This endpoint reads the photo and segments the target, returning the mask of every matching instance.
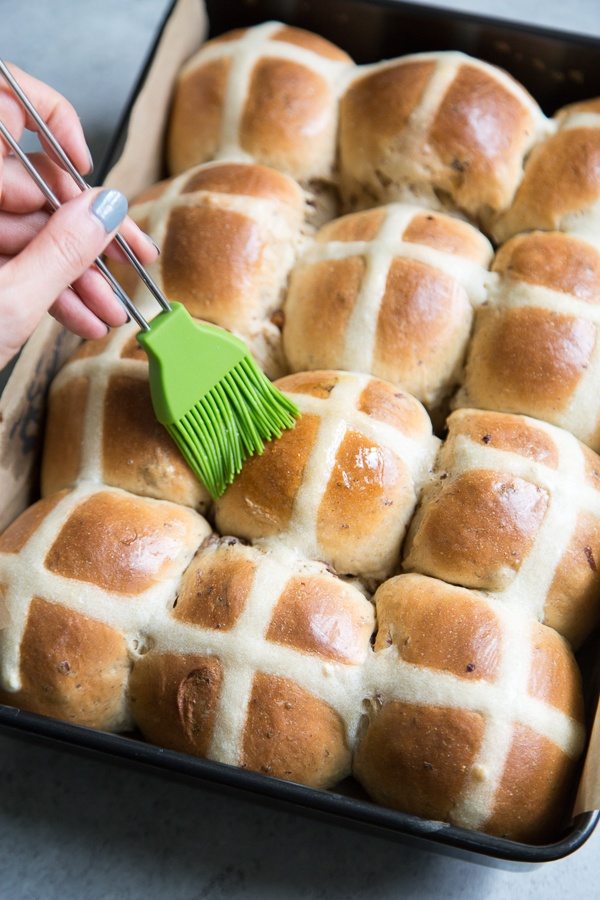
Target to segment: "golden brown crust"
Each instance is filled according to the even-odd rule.
[[[132,215],[136,216],[136,221],[139,221],[139,213],[135,208],[142,204],[154,201],[162,196],[168,188],[173,179],[164,179],[147,187],[135,197],[132,203]]]
[[[199,627],[225,631],[233,628],[246,605],[256,572],[256,565],[254,561],[239,552],[239,543],[235,542],[229,543],[226,537],[219,545],[220,555],[197,554],[184,575],[175,608],[172,614],[177,620]]]
[[[521,175],[523,159],[543,126],[543,116],[524,89],[515,82],[509,86],[506,73],[465,57],[449,53],[417,55],[380,64],[351,84],[340,103],[340,164],[343,197],[349,206],[371,206],[375,202],[421,197],[435,207],[458,209],[487,224],[492,212],[505,209],[511,202]]]
[[[107,591],[119,594],[139,594],[171,574],[181,554],[193,541],[193,530],[196,524],[192,513],[174,505],[154,503],[129,495],[99,491],[81,502],[70,514],[46,556],[44,564],[48,570],[64,577],[95,584]]]
[[[485,604],[476,602],[476,596],[470,591],[417,575],[400,575],[383,583],[373,598],[377,608],[378,628],[374,648],[376,652],[393,645],[402,659],[407,663],[447,672],[466,681],[485,679],[492,682],[498,677],[503,637],[501,626],[494,612]]]
[[[433,493],[425,494],[405,556],[404,567],[407,571],[416,571],[468,587],[501,590],[507,586],[531,550],[543,520],[548,504],[548,492],[525,480],[500,471],[488,471],[475,469],[440,482]]]
[[[284,349],[291,369],[336,367],[343,355],[346,329],[366,270],[366,262],[363,257],[357,256],[342,260],[326,260],[310,265],[299,265],[293,270],[285,303],[285,320],[283,332]],[[318,330],[318,341],[313,338]]]
[[[377,177],[377,160],[385,158],[397,142],[411,115],[419,103],[435,68],[435,63],[421,61],[389,66],[354,80],[340,101],[340,123],[339,130],[341,172],[350,169],[363,174],[371,165],[375,166],[375,177]]]
[[[412,397],[383,382],[349,373],[317,371],[289,376],[275,383],[280,389],[290,392],[302,408],[302,394],[310,401],[326,401],[339,383],[350,388],[357,384],[356,399],[321,406],[302,415],[294,429],[267,447],[263,455],[249,460],[238,477],[216,504],[216,522],[220,532],[233,532],[249,540],[276,536],[311,558],[323,560],[342,573],[380,580],[393,570],[407,523],[423,483],[428,477],[427,461],[431,459],[437,442],[432,438],[430,420],[420,404]],[[327,478],[318,479],[315,475],[316,458],[312,450],[323,431],[333,443],[320,446],[320,452],[329,463]],[[361,423],[359,407],[375,409],[387,427],[378,434],[376,421]],[[420,454],[420,463],[408,462],[413,452],[408,441],[415,441],[414,452]],[[364,394],[370,383],[373,392]],[[339,433],[340,423],[344,425],[344,434]],[[334,417],[337,428],[330,429]]]
[[[303,415],[292,430],[285,431],[279,440],[267,443],[263,455],[249,458],[239,475],[216,504],[216,524],[221,533],[234,533],[238,536],[254,540],[280,533],[286,528],[291,518],[294,501],[301,483],[308,453],[314,441],[319,425],[318,416]]]
[[[277,777],[317,787],[331,786],[350,772],[350,750],[346,742],[344,725],[338,714],[327,704],[288,679],[259,673],[255,677],[243,739],[241,766]]]
[[[287,26],[283,26],[273,33],[270,39],[289,43],[301,47],[328,59],[346,62],[351,62],[350,57],[342,50],[327,40],[316,34],[304,29]]]
[[[248,309],[256,305],[257,284],[253,282],[265,248],[258,224],[245,215],[228,210],[189,206],[170,210],[162,256],[162,272],[167,295],[178,298],[193,316],[211,321],[228,328],[239,329],[240,317],[249,318]],[[195,261],[193,269],[188,265],[191,258]]]
[[[132,711],[136,723],[147,739],[164,747],[201,756],[208,755],[214,726],[222,679],[222,669],[218,658],[188,654],[162,653],[151,651],[135,663],[131,674],[129,692]]]
[[[485,827],[486,832],[515,840],[536,843],[545,843],[557,837],[561,825],[566,817],[566,805],[571,793],[574,773],[572,761],[553,743],[524,724],[515,724],[514,736],[506,764],[504,777],[496,794],[493,812]]]
[[[278,385],[281,390],[288,393],[292,393],[305,394],[316,398],[327,399],[333,389],[342,379],[342,373],[329,370],[320,371],[319,369],[315,371],[294,373],[286,376],[278,380]]]
[[[110,333],[105,337],[97,340],[89,341],[83,341],[69,359],[72,361],[94,357],[100,355],[109,345],[112,339],[112,334]]]
[[[471,301],[480,293],[492,250],[486,239],[470,225],[448,216],[428,214],[406,204],[397,204],[346,216],[327,224],[317,235],[317,242],[293,269],[284,309],[283,343],[291,370],[334,368],[365,372],[405,388],[431,408],[438,407],[457,382],[473,319]],[[453,270],[445,271],[449,253],[453,255]],[[352,246],[340,248],[340,241]]]
[[[180,189],[182,195],[203,191],[214,193],[262,198],[290,205],[295,208],[298,206],[298,190],[295,184],[279,172],[266,166],[256,165],[251,166],[232,163],[225,163],[196,168]]]
[[[378,232],[386,217],[386,209],[382,207],[350,214],[337,218],[326,224],[319,230],[314,239],[319,243],[325,243],[331,241],[353,242],[364,241],[371,241],[376,238]]]
[[[325,558],[340,573],[361,574],[368,570],[375,555],[381,548],[382,535],[392,539],[393,547],[399,546],[406,522],[406,510],[411,509],[416,501],[416,493],[409,471],[393,452],[367,439],[361,434],[348,430],[345,435],[337,452],[334,465],[319,506],[317,521],[320,548]],[[395,559],[386,559],[386,568],[394,566]],[[357,516],[357,504],[361,505]]]
[[[215,44],[230,42],[236,41],[244,36],[248,32],[249,28],[237,28],[213,38],[204,45],[204,47]]]
[[[449,416],[449,433],[437,459],[437,479],[425,490],[420,506],[412,522],[405,550],[405,568],[469,587],[496,591],[513,590],[513,580],[527,559],[528,565],[526,580],[519,588],[517,598],[524,608],[566,637],[577,648],[600,620],[598,561],[600,557],[600,520],[594,508],[595,499],[591,491],[600,491],[600,461],[597,455],[568,436],[556,431],[556,442],[547,426],[538,428],[533,421],[501,413],[460,410]],[[561,468],[555,479],[543,469],[524,470],[521,478],[512,469],[522,467],[519,457],[556,471],[561,447]],[[551,542],[546,517],[559,507],[563,512],[555,542]],[[504,458],[493,455],[498,451],[507,454]],[[540,573],[539,584],[535,577],[536,567]]]
[[[83,376],[74,378],[60,388],[49,393],[42,460],[41,483],[41,495],[48,495],[75,484],[80,471],[85,412],[89,399],[89,379]]]
[[[487,242],[479,232],[467,223],[455,218],[444,216],[432,212],[415,215],[406,228],[402,236],[402,241],[425,245],[440,251],[457,255],[473,261],[487,267],[489,252],[489,247]]]
[[[134,334],[127,339],[121,350],[120,355],[120,359],[131,359],[140,360],[145,362],[147,359],[145,351],[140,345],[137,340],[137,335]]]
[[[583,723],[584,715],[581,676],[577,663],[570,649],[563,638],[550,627],[544,627],[536,623],[532,629],[532,651],[531,669],[528,684],[528,693],[561,711],[578,721]]]
[[[466,292],[451,277],[428,265],[410,259],[395,259],[390,265],[385,288],[379,311],[372,369],[374,374],[403,386],[421,400],[431,403],[432,397],[438,398],[441,386],[448,390],[448,367],[451,380],[456,368],[456,348],[463,348],[468,337],[472,315],[471,308]],[[462,355],[459,351],[458,362]]]
[[[512,204],[505,214],[498,219],[491,229],[494,237],[499,243],[519,232],[535,229],[552,230],[561,228],[565,216],[583,213],[600,198],[600,128],[577,127],[559,131],[534,148],[527,161],[523,177]]]
[[[265,167],[247,163],[233,162],[201,165],[166,183],[168,192],[146,206],[131,208],[132,216],[138,209],[145,210],[150,236],[163,248],[160,257],[151,267],[151,274],[168,298],[184,303],[192,315],[233,331],[243,337],[259,364],[271,379],[280,376],[286,369],[281,348],[281,333],[270,318],[280,306],[288,275],[296,257],[306,206],[305,195],[299,185],[288,176]],[[138,281],[129,288],[133,301],[147,303],[148,292]],[[118,274],[131,277],[131,269],[116,263]]]
[[[243,149],[261,162],[300,177],[309,172],[318,170],[320,158],[327,152],[326,147],[334,140],[333,95],[325,79],[302,64],[286,60],[266,57],[256,63],[252,72],[244,111],[240,125],[240,143]]]
[[[368,699],[354,761],[354,772],[375,800],[409,813],[501,835],[513,840],[544,841],[556,836],[564,812],[581,738],[582,697],[579,670],[565,641],[553,631],[477,593],[421,576],[401,575],[381,585],[375,596],[379,630],[374,644],[381,682],[373,697]]]
[[[347,730],[354,717],[351,699],[343,700],[341,679],[357,675],[369,652],[374,620],[373,606],[354,586],[338,580],[323,566],[286,552],[250,547],[231,537],[207,540],[184,576],[178,599],[169,613],[172,626],[177,619],[177,628],[163,633],[177,650],[152,649],[152,635],[147,640],[151,650],[135,662],[131,685],[132,711],[144,734],[156,743],[325,788],[349,773],[350,750]],[[317,691],[307,689],[303,680],[321,685]]]
[[[314,653],[325,659],[352,664],[363,663],[373,627],[372,616],[366,614],[365,604],[357,602],[356,593],[344,589],[343,583],[339,582],[337,591],[333,592],[331,578],[296,576],[288,581],[277,602],[266,636],[267,640],[287,645],[303,652]]]
[[[564,428],[596,449],[600,449],[600,424],[587,395],[595,391],[597,327],[592,309],[586,314],[585,305],[600,304],[600,252],[588,242],[565,234],[536,232],[513,238],[498,251],[493,267],[499,279],[492,291],[489,304],[478,310],[465,373],[464,385],[457,399],[457,405],[486,407],[534,416]]]
[[[130,491],[138,495],[162,499],[198,508],[206,506],[206,492],[186,463],[166,430],[157,420],[153,411],[147,380],[114,375],[109,381],[104,406],[102,457],[102,475],[105,483]]]
[[[466,437],[475,442],[494,449],[511,452],[554,469],[558,467],[558,452],[550,435],[544,430],[521,416],[492,412],[465,409],[453,412],[448,420],[448,437],[444,446],[444,451],[448,457],[453,451],[453,444],[461,437]]]
[[[572,236],[555,232],[534,232],[533,234],[519,235],[506,243],[499,249],[494,259],[493,270],[516,281],[536,284],[571,295],[579,300],[600,304],[600,255],[596,249],[586,242]]]
[[[363,733],[354,756],[353,772],[372,797],[378,802],[427,819],[449,820],[457,798],[466,785],[469,769],[474,761],[483,737],[485,726],[484,717],[477,712],[393,701],[385,704],[373,717]]]
[[[567,548],[559,562],[549,589],[544,612],[544,622],[565,636],[576,649],[584,640],[600,622],[600,604],[598,599],[600,595],[600,519],[595,515],[581,511],[577,518],[577,523]]]
[[[428,429],[430,424],[428,415],[422,405],[417,403],[411,395],[384,381],[373,378],[367,384],[360,395],[357,405],[357,409],[375,420],[398,429],[407,436],[413,438],[420,438]]]
[[[64,490],[41,500],[28,507],[0,536],[0,552],[5,553],[18,554],[23,548],[29,539],[33,535],[60,500],[66,495],[68,491]]]
[[[343,51],[318,36],[302,30],[282,26],[267,34],[251,60],[247,76],[237,71],[235,63],[246,44],[238,42],[247,35],[247,30],[238,30],[207,43],[186,66],[177,83],[169,131],[168,154],[170,169],[176,173],[213,158],[220,152],[236,150],[251,154],[257,161],[273,166],[302,179],[330,178],[334,161],[337,100],[333,85],[336,67],[342,69],[351,65],[351,60]],[[234,78],[248,77],[241,90],[239,109],[232,97],[230,81]],[[220,44],[222,54],[210,59]],[[297,48],[303,51],[299,59]]]
[[[494,209],[503,208],[510,202],[520,171],[524,140],[533,131],[531,115],[521,101],[513,94],[491,73],[463,63],[447,91],[432,123],[429,139],[445,169],[441,186],[450,191],[458,206],[472,213],[483,207]]]
[[[461,402],[467,405],[495,408],[509,412],[533,415],[558,424],[560,412],[566,409],[590,364],[596,341],[596,327],[593,322],[540,308],[523,307],[510,309],[484,308],[478,311],[475,330],[466,367],[465,387]]]
[[[83,478],[91,479],[144,496],[172,501],[201,510],[208,508],[209,499],[206,490],[189,468],[165,429],[157,422],[150,400],[147,357],[134,336],[120,330],[112,333],[109,340],[85,343],[67,362],[50,392],[42,467],[42,493],[47,496],[57,490],[75,485]],[[141,366],[130,366],[129,361],[141,362]]]
[[[18,706],[29,711],[90,727],[109,731],[122,729],[127,720],[125,695],[129,673],[128,651],[123,637],[117,630],[67,608],[34,596],[30,606],[21,647],[20,673],[22,686],[16,693],[0,692],[1,702]]]
[[[567,105],[558,110],[555,114],[555,118],[560,122],[573,113],[600,113],[600,97],[599,97]]]
[[[200,65],[192,71],[186,72],[180,76],[175,92],[168,131],[167,157],[170,171],[177,174],[214,157],[218,147],[228,80],[232,62],[230,58],[223,57]]]

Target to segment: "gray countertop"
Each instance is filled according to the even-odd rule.
[[[500,900],[516,893],[525,898],[599,897],[600,831],[572,858],[525,873],[502,872],[414,850],[384,839],[263,807],[243,798],[179,784],[0,736],[0,898],[9,900],[96,900],[100,898],[194,900],[201,898],[308,898],[314,900],[365,898],[414,898],[435,897]],[[162,13],[167,0],[0,0],[0,54],[63,91],[78,109],[97,160],[105,148]],[[511,0],[493,8],[493,14],[600,36],[600,6],[598,0],[545,0]],[[438,5],[486,12],[484,0],[438,0]]]

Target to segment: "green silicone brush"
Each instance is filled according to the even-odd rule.
[[[262,453],[265,441],[281,436],[283,430],[293,426],[299,411],[289,399],[276,389],[255,363],[243,341],[216,326],[194,321],[181,304],[169,302],[121,235],[117,235],[115,240],[162,308],[162,312],[149,323],[99,258],[94,263],[105,276],[130,317],[135,320],[141,329],[137,339],[149,357],[151,398],[157,418],[165,426],[191,468],[215,499],[221,495],[240,470],[244,461],[252,454]],[[4,62],[0,59],[0,71],[65,168],[83,191],[89,187]],[[20,160],[54,209],[60,207],[60,201],[4,124],[0,121],[0,135]]]
[[[213,498],[219,497],[241,469],[243,463],[249,456],[263,451],[265,441],[281,436],[283,430],[292,427],[299,412],[291,400],[277,389],[257,366],[243,341],[213,324],[195,322],[181,304],[172,302],[170,310],[161,312],[138,336],[138,341],[147,353],[150,364],[150,388],[155,414],[168,431],[192,469],[205,485]]]

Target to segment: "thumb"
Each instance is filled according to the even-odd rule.
[[[127,199],[117,190],[96,189],[84,193],[64,204],[50,217],[47,223],[25,249],[0,269],[0,336],[8,339],[15,352],[24,342],[60,293],[71,283],[81,276],[110,242],[127,213]]]

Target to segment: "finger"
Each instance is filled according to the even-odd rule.
[[[22,251],[47,223],[49,214],[41,211],[24,215],[0,212],[0,253],[9,257],[14,256]]]
[[[18,159],[10,157],[4,161],[4,173],[0,198],[0,205],[4,211],[16,213],[29,213],[46,207],[48,201]],[[54,163],[43,153],[28,154],[32,162],[60,200],[64,202],[79,195],[81,191],[69,175]],[[131,218],[126,217],[119,230],[143,264],[149,264],[156,260],[159,251],[155,243]],[[116,260],[125,261],[126,256],[114,242],[107,251],[107,255]]]
[[[29,174],[24,169],[17,159],[10,157],[5,162],[5,176],[0,197],[0,202],[4,210],[9,213],[28,213],[45,208],[47,203],[46,199]],[[42,153],[31,153],[30,159],[61,201],[68,200],[78,196],[81,192],[75,183],[65,171],[57,166]],[[129,218],[125,218],[119,230],[141,262],[147,265],[155,261],[158,255],[158,249],[154,241]],[[6,218],[0,211],[0,251],[14,255],[24,248],[26,241],[19,240],[16,246],[8,242],[12,235],[7,232],[10,227],[12,233],[18,217]],[[126,262],[126,255],[114,242],[107,250],[107,255],[112,259]],[[38,220],[32,219],[24,221],[22,232],[24,236],[29,233],[32,238],[39,228],[31,232],[28,225]]]
[[[0,253],[11,257],[21,252],[46,224],[49,218],[49,212],[41,211],[22,215],[0,211]],[[150,264],[157,258],[158,252],[155,245],[144,232],[130,230],[129,235],[130,245],[143,264]],[[123,262],[127,262],[126,256],[114,242],[106,249],[106,253],[110,258]]]
[[[108,332],[108,328],[82,301],[79,295],[72,288],[67,288],[59,296],[49,309],[50,314],[68,329],[83,338],[91,340],[104,337]]]
[[[13,64],[8,64],[9,69],[69,157],[80,173],[88,173],[92,167],[92,158],[86,142],[80,121],[72,105],[59,93],[52,88],[21,70]],[[35,122],[25,111],[6,83],[0,89],[3,95],[1,106],[4,121],[11,131],[18,130],[15,136],[19,139],[24,127],[39,133],[39,129]]]
[[[19,346],[29,335],[57,297],[73,282],[83,274],[112,238],[126,212],[127,202],[120,192],[95,189],[71,200],[50,217],[46,225],[23,251],[0,269],[0,340],[4,339],[4,353],[10,344]],[[93,313],[89,311],[81,314],[88,324]]]
[[[155,261],[158,258],[159,250],[157,246],[150,236],[140,229],[138,225],[129,217],[124,220],[119,230],[120,235],[127,241],[131,248],[143,264],[148,265]],[[127,257],[114,241],[105,250],[107,257],[116,261],[125,262]]]
[[[112,327],[120,326],[127,321],[127,315],[123,307],[116,297],[112,289],[102,274],[96,268],[90,268],[79,278],[74,281],[71,286],[87,307],[91,311],[103,322]]]
[[[4,168],[0,198],[0,205],[4,211],[17,213],[27,213],[45,208],[48,202],[45,197],[23,165],[16,157],[8,157],[4,162]],[[27,154],[34,166],[60,200],[64,202],[78,195],[81,191],[67,173],[53,162],[43,153]]]

